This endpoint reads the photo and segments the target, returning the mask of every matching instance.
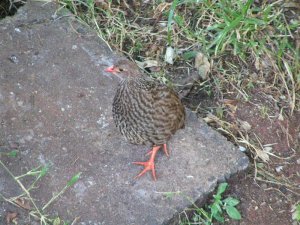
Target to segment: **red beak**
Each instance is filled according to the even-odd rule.
[[[105,71],[108,72],[114,73],[115,71],[115,67],[113,66],[111,66],[107,68],[106,67]]]

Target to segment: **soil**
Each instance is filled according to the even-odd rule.
[[[271,157],[269,162],[264,165],[266,169],[276,176],[278,180],[282,181],[282,185],[272,184],[264,182],[260,182],[254,179],[254,166],[250,169],[248,174],[242,177],[238,176],[229,180],[230,190],[228,194],[236,197],[242,201],[239,207],[243,215],[243,220],[239,223],[228,222],[227,224],[249,224],[263,225],[267,224],[278,225],[293,224],[291,212],[292,205],[299,201],[300,191],[299,189],[300,179],[299,173],[300,169],[300,149],[299,143],[300,113],[296,112],[291,116],[280,121],[276,115],[273,119],[269,117],[263,118],[258,107],[248,103],[238,103],[237,118],[248,122],[252,127],[249,133],[250,138],[256,134],[263,145],[275,143],[272,147],[272,153],[278,156],[282,157],[282,159]],[[271,113],[276,114],[280,113],[268,103],[271,103],[258,92],[255,96],[255,104],[264,106],[269,105]],[[288,182],[295,184],[293,190],[288,187]]]
[[[227,218],[225,224],[236,225],[277,225],[298,224],[292,218],[292,206],[299,201],[300,191],[299,187],[300,181],[299,170],[300,172],[300,132],[300,113],[296,112],[291,116],[285,115],[279,119],[279,111],[276,106],[267,98],[263,92],[257,91],[252,94],[251,103],[237,100],[232,101],[235,106],[233,110],[229,109],[224,119],[235,125],[238,121],[245,121],[249,123],[251,127],[247,132],[251,140],[258,137],[262,145],[273,144],[271,152],[282,159],[271,156],[267,163],[262,164],[264,169],[274,175],[276,179],[282,182],[281,185],[269,183],[267,179],[260,181],[254,178],[255,168],[253,162],[246,174],[239,174],[231,178],[226,182],[230,185],[225,195],[235,197],[241,201],[237,208],[242,214],[242,221],[234,221]],[[201,108],[198,114],[201,118],[205,116],[204,109],[216,107],[221,104],[215,99],[211,98],[202,92],[194,90],[194,94],[190,94],[185,100],[185,103],[194,109]],[[261,106],[268,108],[267,115],[262,114]],[[247,152],[251,159],[252,154]],[[258,178],[262,177],[258,174]],[[291,183],[293,187],[289,186]]]

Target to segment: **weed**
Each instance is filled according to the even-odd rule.
[[[262,118],[268,118],[269,116],[269,108],[268,107],[263,105],[263,106],[260,107],[260,111]]]
[[[18,152],[17,150],[13,150],[9,152],[0,152],[0,157],[1,155],[11,157],[16,157]]]
[[[14,175],[4,163],[0,159],[0,164],[4,169],[10,176],[19,186],[22,189],[23,193],[17,196],[8,198],[4,196],[4,195],[0,193],[0,197],[4,200],[18,207],[23,208],[29,210],[29,215],[39,221],[43,225],[54,224],[52,225],[68,224],[67,222],[63,221],[58,217],[54,218],[49,217],[45,212],[46,208],[62,195],[65,191],[76,183],[80,177],[81,173],[78,173],[70,179],[62,190],[58,193],[53,196],[43,207],[39,207],[34,199],[31,195],[30,191],[38,187],[35,185],[45,176],[49,169],[48,166],[40,166],[30,170],[24,174],[17,176]],[[21,181],[26,177],[34,177],[34,181],[26,187]],[[4,155],[14,157],[16,156],[16,151],[12,151],[8,153],[1,153]],[[32,209],[31,204],[33,207]]]
[[[292,211],[293,212],[292,217],[293,220],[300,222],[300,203],[298,203],[294,205]]]
[[[188,209],[181,213],[181,215],[185,215],[186,218],[180,219],[180,225],[201,224],[210,225],[214,223],[214,221],[223,222],[226,220],[224,218],[226,213],[228,217],[234,220],[240,220],[241,216],[240,212],[235,208],[239,203],[238,199],[231,197],[223,198],[223,195],[228,186],[228,183],[222,183],[218,185],[217,193],[213,196],[212,203],[204,207],[200,208],[193,203],[194,208]],[[190,211],[194,211],[194,215],[192,217],[191,222],[187,215],[186,211]]]

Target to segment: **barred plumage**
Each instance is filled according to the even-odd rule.
[[[161,145],[167,142],[176,131],[184,126],[185,112],[184,108],[179,98],[174,91],[169,88],[168,87],[153,80],[142,77],[138,78],[133,77],[129,77],[120,83],[113,101],[113,115],[115,124],[128,141],[134,144],[144,144]]]

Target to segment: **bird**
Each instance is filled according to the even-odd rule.
[[[135,178],[139,178],[148,171],[152,171],[152,177],[156,182],[155,162],[155,158],[158,151],[162,149],[167,156],[169,156],[167,142],[177,130],[184,128],[185,122],[185,108],[176,92],[164,84],[151,78],[144,73],[140,72],[137,67],[133,62],[125,60],[119,60],[113,65],[105,69],[105,71],[117,75],[121,80],[118,86],[113,100],[112,109],[113,119],[116,126],[128,142],[138,145],[151,145],[152,149],[146,154],[151,156],[147,162],[132,162],[145,167]]]

